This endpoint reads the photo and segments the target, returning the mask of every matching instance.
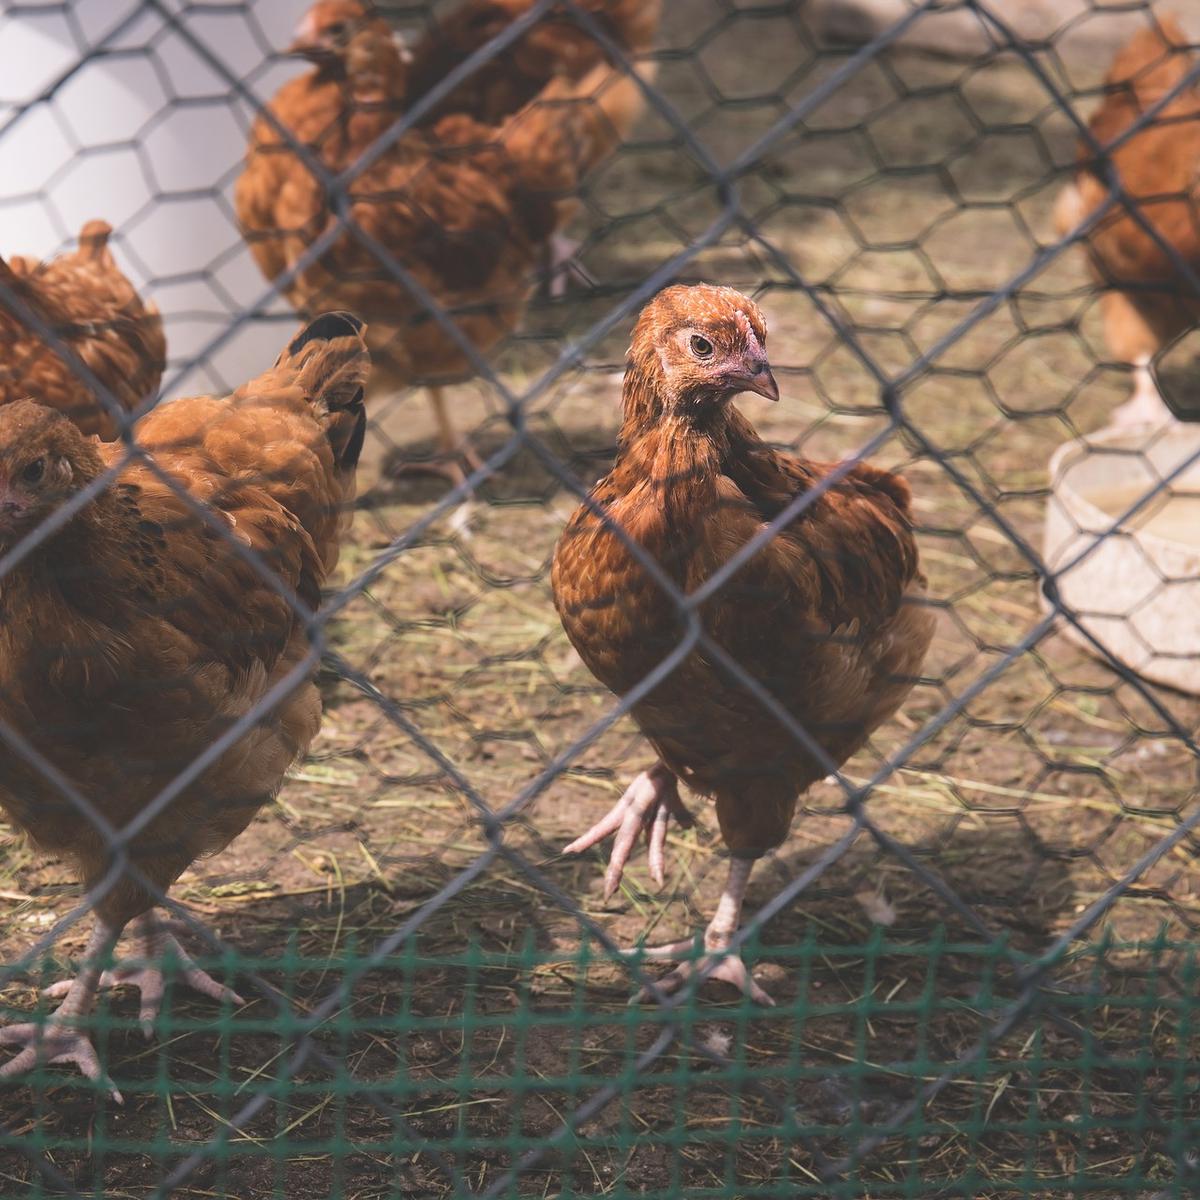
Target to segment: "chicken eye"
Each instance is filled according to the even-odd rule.
[[[20,476],[22,482],[29,484],[36,484],[42,481],[45,474],[46,462],[43,456],[29,462],[21,471]]]
[[[699,334],[693,334],[690,339],[690,347],[693,353],[698,357],[703,359],[711,357],[714,351],[714,347],[711,341]]]

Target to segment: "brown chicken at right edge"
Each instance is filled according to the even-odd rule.
[[[1111,188],[1090,148],[1081,141],[1076,175],[1059,195],[1054,214],[1058,234],[1064,236],[1107,204],[1109,208],[1083,240],[1093,278],[1100,288],[1104,338],[1112,357],[1135,367],[1135,395],[1112,415],[1115,423],[1162,422],[1168,415],[1148,366],[1155,354],[1200,318],[1200,298],[1178,269],[1177,259],[1200,275],[1200,227],[1197,223],[1200,170],[1200,98],[1194,85],[1184,88],[1138,131],[1113,150],[1110,162],[1128,204],[1139,212],[1148,229],[1136,220],[1119,198],[1109,203]],[[1091,134],[1102,147],[1123,136],[1186,77],[1196,60],[1176,20],[1159,16],[1157,24],[1138,33],[1116,54],[1105,81],[1105,97],[1088,123]]]
[[[682,642],[686,630],[676,602],[646,573],[613,525],[654,559],[682,593],[694,593],[790,504],[835,468],[768,448],[731,400],[742,391],[779,399],[765,350],[766,326],[756,303],[728,287],[668,287],[643,311],[633,335],[623,393],[624,416],[615,466],[572,517],[557,547],[552,574],[555,602],[570,640],[599,681],[621,696],[643,681]],[[840,765],[895,711],[915,683],[935,628],[912,530],[909,487],[895,474],[860,462],[788,522],[700,607],[706,634],[821,745],[829,759]],[[632,707],[632,715],[659,755],[605,818],[565,849],[577,853],[616,833],[605,884],[606,900],[615,890],[639,831],[647,830],[651,873],[660,884],[667,821],[689,818],[679,799],[678,782],[715,799],[720,832],[731,854],[727,884],[705,936],[707,970],[765,1004],[773,1003],[730,947],[754,861],[786,839],[800,793],[829,772],[733,674],[700,646]],[[673,991],[691,975],[694,965],[684,961],[658,984]],[[650,957],[679,959],[691,949],[691,941],[648,950]]]

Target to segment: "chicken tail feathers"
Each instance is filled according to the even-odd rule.
[[[573,192],[587,172],[611,153],[632,128],[644,106],[642,84],[652,81],[655,73],[653,64],[641,64],[634,75],[602,63],[576,80],[563,77],[555,78],[527,105],[505,123],[501,137],[506,150],[529,190],[559,198]]]
[[[357,391],[352,403],[332,414],[328,429],[329,439],[334,451],[336,466],[345,475],[355,470],[365,441],[367,422],[364,398],[364,388],[360,387]]]
[[[20,278],[6,259],[0,256],[0,286],[6,290],[11,291],[15,289],[19,286]]]
[[[323,416],[323,421],[339,471],[349,473],[355,469],[365,440],[366,420],[364,396],[370,370],[370,357],[364,335],[365,323],[349,312],[329,312],[315,318],[296,335],[280,356],[276,367],[293,367],[297,381]]]
[[[286,355],[296,357],[304,347],[314,341],[327,342],[335,338],[354,337],[362,333],[365,327],[364,322],[349,312],[341,311],[333,311],[322,314],[306,325],[287,347]]]
[[[103,220],[96,219],[87,222],[81,230],[78,238],[79,248],[78,253],[80,258],[99,261],[109,257],[108,242],[113,231],[112,226]]]

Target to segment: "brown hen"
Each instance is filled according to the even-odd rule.
[[[605,59],[599,43],[578,23],[567,18],[561,9],[553,9],[500,53],[491,58],[449,93],[433,110],[434,117],[453,112],[465,113],[486,124],[496,124],[533,99],[545,84],[560,74],[577,78]],[[425,36],[413,43],[407,99],[409,106],[431,91],[449,72],[531,10],[537,0],[468,0],[443,17],[436,17]],[[632,56],[649,49],[657,31],[661,6],[659,0],[583,0],[578,6],[594,18],[605,35]]]
[[[322,706],[313,680],[319,652],[302,611],[318,607],[321,586],[334,564],[365,427],[363,396],[370,364],[359,320],[327,313],[299,333],[271,370],[224,398],[185,399],[158,408],[137,424],[135,437],[154,463],[127,459],[122,443],[100,443],[39,402],[22,401],[0,409],[0,550],[11,564],[4,576],[0,628],[0,722],[91,804],[98,820],[87,819],[25,752],[7,739],[0,744],[0,808],[40,851],[72,860],[90,894],[96,922],[79,976],[51,991],[66,998],[44,1030],[28,1025],[0,1029],[0,1044],[22,1046],[0,1076],[23,1072],[37,1061],[74,1062],[93,1079],[102,1073],[92,1044],[71,1022],[91,1009],[99,985],[129,981],[140,988],[147,1031],[157,1012],[164,984],[156,963],[170,947],[185,967],[184,982],[213,998],[238,997],[195,967],[150,910],[197,856],[219,851],[244,829],[318,731]],[[101,976],[100,964],[131,920],[145,968]],[[37,545],[22,541],[100,481],[104,486]],[[114,859],[102,822],[127,836],[128,868]]]
[[[1194,324],[1200,313],[1200,298],[1178,269],[1175,256],[1200,275],[1200,225],[1197,220],[1200,161],[1200,96],[1190,84],[1165,104],[1146,125],[1115,148],[1108,160],[1098,160],[1082,141],[1076,174],[1058,198],[1055,213],[1057,231],[1063,236],[1101,209],[1107,210],[1083,240],[1093,278],[1100,287],[1104,337],[1113,358],[1135,366],[1135,390],[1132,399],[1112,414],[1118,423],[1164,420],[1168,416],[1148,366],[1156,352]],[[1103,148],[1122,136],[1183,80],[1196,61],[1178,24],[1172,18],[1160,17],[1157,24],[1135,35],[1117,54],[1106,77],[1106,96],[1088,123],[1092,134]],[[1104,178],[1109,164],[1127,203],[1141,214],[1147,230],[1128,211],[1120,197],[1108,204],[1112,183]]]
[[[112,230],[104,221],[89,221],[81,231],[78,250],[43,263],[20,255],[0,262],[0,292],[24,305],[78,357],[109,398],[129,413],[136,410],[157,394],[165,364],[166,350],[162,321],[156,305],[145,303],[118,267],[107,244]],[[118,424],[85,377],[22,320],[19,313],[0,302],[0,405],[33,396],[72,419],[85,433],[114,437]]]
[[[453,112],[464,113],[485,124],[496,125],[534,99],[538,92],[557,75],[578,78],[605,58],[599,43],[577,22],[567,19],[562,11],[553,8],[518,39],[485,62],[432,109],[427,121]],[[468,0],[447,14],[435,18],[423,37],[413,43],[407,97],[409,106],[424,97],[455,68],[532,9],[536,0]],[[630,56],[649,51],[657,32],[661,13],[661,0],[583,0],[579,7],[594,18],[605,35]],[[580,245],[557,231],[547,245],[543,265],[552,296],[564,294],[569,272],[584,273],[575,261]],[[560,228],[566,225],[575,208],[568,202],[560,208]],[[629,127],[617,131],[626,137],[638,110],[629,108]]]
[[[827,759],[817,758],[711,653],[698,646],[632,707],[632,715],[659,756],[602,821],[565,849],[577,853],[615,832],[604,897],[614,893],[639,830],[648,832],[651,873],[660,884],[668,816],[685,817],[676,782],[715,799],[720,832],[732,856],[726,888],[704,938],[712,976],[733,983],[764,1004],[772,1001],[728,948],[739,923],[744,893],[755,859],[784,841],[801,792],[855,752],[908,695],[930,643],[934,627],[911,527],[909,488],[899,476],[859,463],[799,512],[702,604],[699,613],[705,634],[820,744]],[[730,401],[746,390],[775,401],[779,394],[765,353],[766,327],[757,305],[731,288],[698,286],[667,288],[643,311],[634,332],[623,392],[624,415],[616,464],[570,521],[556,548],[552,578],[556,604],[570,640],[599,681],[620,696],[630,692],[682,643],[686,626],[678,605],[644,568],[614,527],[654,559],[682,594],[695,593],[790,504],[835,468],[772,450]],[[694,968],[685,962],[659,983],[668,991],[681,985]],[[692,946],[686,942],[649,951],[652,956],[677,959]]]
[[[355,19],[337,14],[362,9],[350,0],[328,0],[310,12],[297,43],[317,66],[280,90],[270,111],[290,136],[283,138],[265,117],[255,124],[245,170],[236,188],[236,209],[256,260],[269,280],[282,279],[287,298],[304,313],[334,304],[366,315],[380,384],[389,391],[418,382],[431,388],[440,449],[459,481],[458,457],[479,464],[469,448],[461,446],[439,388],[474,375],[471,359],[388,268],[388,258],[411,275],[451,317],[465,341],[484,354],[512,331],[523,315],[539,256],[563,221],[563,204],[577,189],[584,174],[613,149],[642,106],[639,83],[601,62],[577,78],[553,77],[528,104],[494,127],[458,112],[406,133],[349,182],[344,212],[366,238],[341,230],[315,263],[301,265],[317,238],[336,228],[335,205],[323,184],[294,151],[290,138],[308,147],[327,172],[347,171],[391,127],[408,102],[408,65],[386,21],[368,15]]]

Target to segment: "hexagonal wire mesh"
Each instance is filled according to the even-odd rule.
[[[681,0],[666,7],[640,88],[646,111],[621,148],[582,179],[569,290],[540,292],[492,354],[465,347],[474,379],[444,393],[483,465],[448,491],[395,468],[431,455],[436,429],[412,386],[372,395],[356,514],[316,618],[272,565],[196,504],[187,510],[296,611],[308,648],[300,675],[322,654],[322,732],[248,835],[184,873],[165,903],[248,1004],[189,998],[175,956],[154,1043],[141,1043],[127,997],[102,998],[89,1027],[125,1102],[54,1069],[3,1084],[4,1195],[569,1196],[1191,1195],[1196,1180],[1195,965],[1196,686],[1194,436],[1181,424],[1096,432],[1127,387],[1126,354],[1106,342],[1097,287],[1078,248],[1121,215],[1169,260],[1172,303],[1200,291],[1194,264],[1131,197],[1113,158],[1200,76],[1189,64],[1105,144],[1084,122],[1112,53],[1151,17],[1147,5],[898,2],[890,16],[865,5]],[[785,403],[752,419],[774,444],[849,468],[867,456],[908,476],[937,631],[920,681],[867,747],[804,794],[789,837],[758,866],[739,943],[779,1003],[761,1009],[713,984],[626,1007],[644,963],[617,955],[618,940],[691,930],[719,893],[724,847],[706,806],[671,838],[668,885],[659,891],[635,858],[613,904],[603,902],[600,858],[559,854],[651,759],[629,711],[648,683],[617,700],[596,684],[561,632],[550,593],[549,558],[564,521],[613,457],[624,349],[635,313],[668,281],[702,278],[738,286],[763,306]],[[79,1],[8,6],[3,19],[3,249],[43,255],[70,245],[86,219],[111,220],[117,257],[138,290],[161,306],[171,357],[163,395],[226,391],[268,367],[296,325],[288,288],[342,235],[380,257],[384,278],[453,341],[455,320],[419,275],[420,248],[379,245],[345,202],[367,161],[332,171],[286,127],[275,130],[323,188],[335,220],[299,264],[264,286],[236,220],[233,191],[251,124],[289,72],[279,54],[300,4]],[[29,763],[109,846],[101,881],[81,898],[65,863],[14,841],[4,862],[6,1014],[47,1013],[32,987],[64,975],[92,908],[135,863],[95,784],[5,724],[6,764]],[[121,414],[128,403],[64,326],[6,277],[0,302],[26,332],[5,343],[10,365],[33,330],[96,392],[126,439],[110,462],[149,460]],[[418,136],[423,117],[478,71],[519,60],[518,39],[552,7],[541,0],[384,125],[371,157]],[[1055,233],[1052,209],[1082,143],[1103,203]],[[113,480],[104,474],[0,561],[8,579]],[[270,708],[269,696],[251,707],[151,802],[159,810]],[[558,5],[628,75],[634,65],[592,4]],[[715,587],[816,500],[803,492],[709,582]],[[810,736],[738,663],[725,664],[787,739]],[[688,629],[661,669],[673,669],[699,637],[695,601],[672,589]],[[386,10],[418,39],[432,20],[427,3]]]

